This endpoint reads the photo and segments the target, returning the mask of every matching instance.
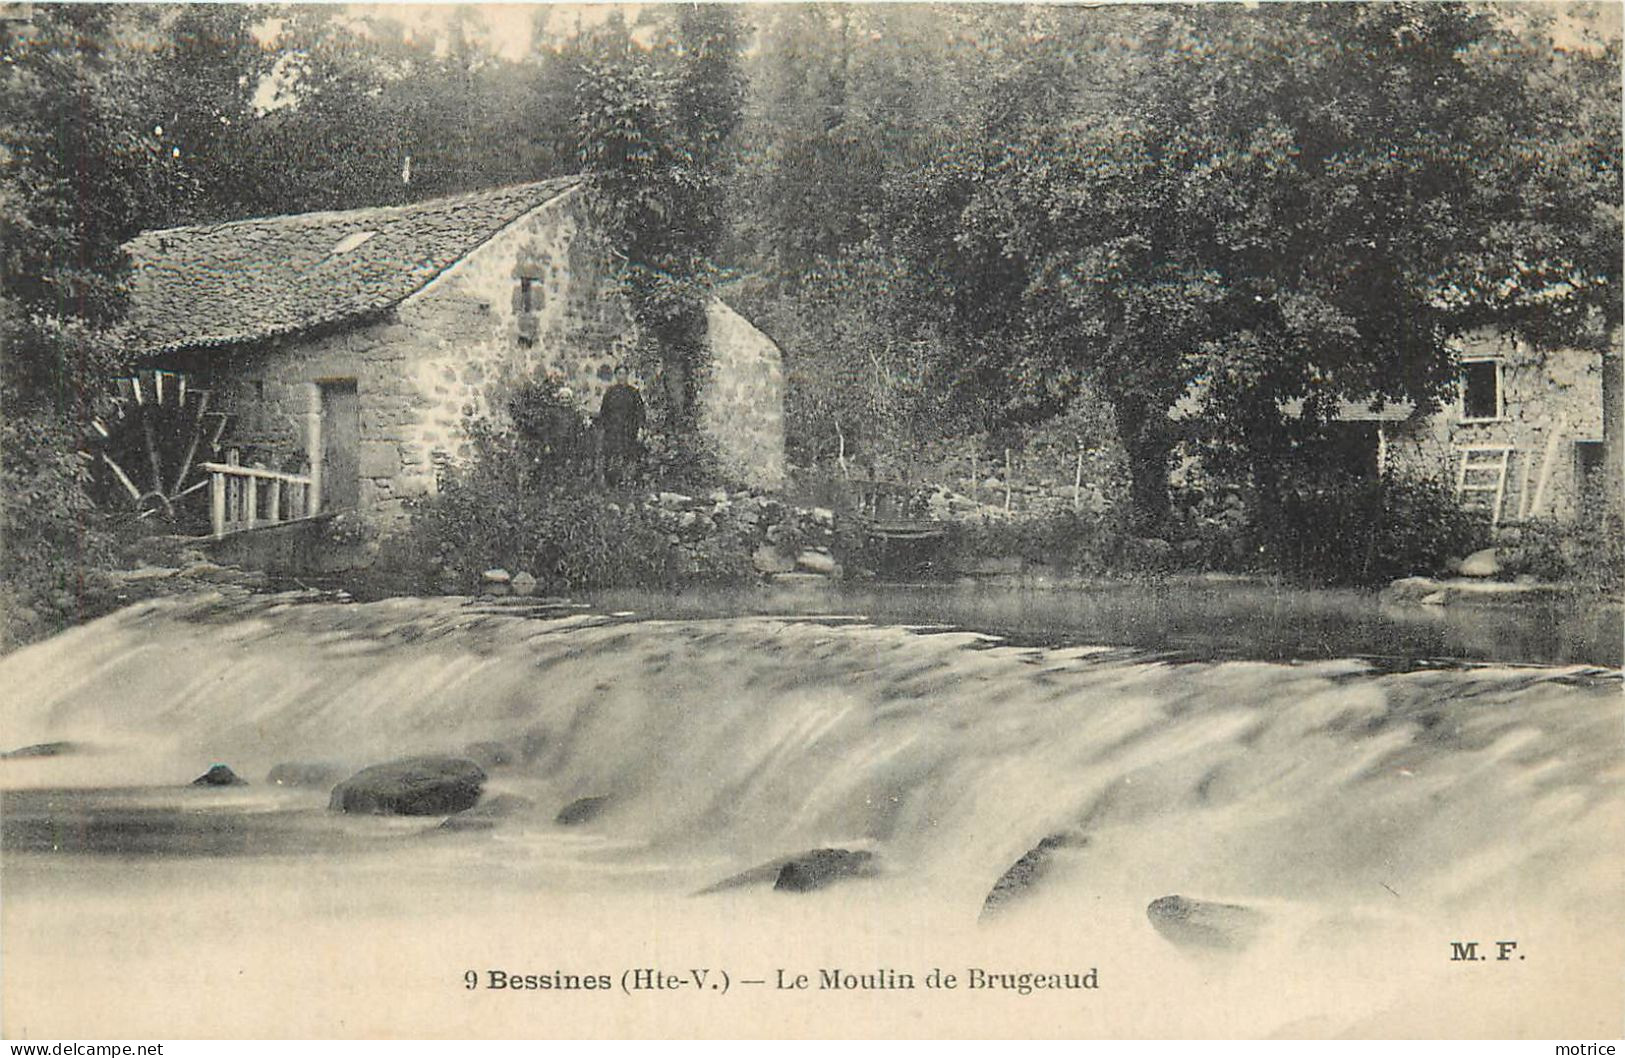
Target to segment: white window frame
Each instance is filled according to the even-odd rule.
[[[1491,423],[1505,420],[1506,401],[1504,371],[1505,366],[1503,358],[1487,356],[1462,358],[1458,365],[1460,372],[1458,379],[1458,421],[1465,424]],[[1490,363],[1494,365],[1496,409],[1493,417],[1472,417],[1467,414],[1466,397],[1467,382],[1466,369],[1470,364]]]

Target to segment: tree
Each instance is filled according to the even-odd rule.
[[[93,511],[83,487],[86,469],[76,455],[103,386],[125,364],[116,329],[125,307],[123,243],[158,211],[181,175],[148,119],[150,97],[140,64],[124,62],[114,46],[119,12],[89,5],[48,5],[35,8],[31,22],[0,24],[0,299],[0,428],[4,428],[0,474],[0,578],[8,592],[5,637],[9,640],[71,616],[84,569],[98,563],[102,542],[91,525]]]
[[[1143,531],[1156,532],[1166,513],[1173,407],[1193,400],[1208,431],[1209,456],[1247,470],[1266,486],[1347,401],[1406,401],[1434,407],[1454,377],[1448,338],[1488,322],[1532,333],[1563,328],[1619,302],[1618,222],[1599,213],[1598,181],[1579,179],[1579,144],[1553,146],[1549,129],[1579,120],[1577,103],[1541,91],[1531,71],[1540,52],[1485,10],[1450,4],[1295,5],[1262,13],[1203,7],[1067,11],[1052,26],[1061,48],[1040,36],[1020,59],[1047,84],[1075,86],[1013,116],[991,167],[985,129],[916,184],[920,216],[951,216],[951,235],[930,237],[923,224],[903,230],[913,272],[940,280],[946,327],[957,336],[960,376],[974,393],[993,393],[1008,414],[1045,415],[1086,383],[1110,401],[1130,461],[1134,506]],[[1602,181],[1618,199],[1617,170]]]
[[[136,64],[143,68],[150,127],[182,177],[170,185],[161,216],[148,217],[146,227],[160,227],[237,219],[276,211],[281,188],[276,171],[257,150],[254,137],[261,119],[254,100],[261,85],[271,74],[278,53],[261,45],[254,31],[271,13],[264,7],[238,4],[136,7],[126,20],[141,19],[146,46],[138,53],[129,48],[121,49],[121,62]]]
[[[577,103],[582,162],[595,194],[591,200],[617,256],[635,319],[655,348],[663,381],[663,406],[676,436],[696,434],[696,396],[705,374],[706,305],[724,270],[717,256],[721,245],[725,143],[738,121],[743,88],[737,57],[741,33],[734,11],[719,5],[694,5],[680,9],[674,24],[653,23],[645,26],[654,43],[643,45],[618,20],[602,29],[595,42],[599,58],[586,65]]]
[[[948,285],[935,271],[958,232],[953,222],[971,190],[945,159],[989,151],[969,134],[988,84],[996,80],[1023,16],[1022,9],[990,4],[986,9],[873,5],[764,6],[749,59],[749,100],[735,140],[735,181],[729,247],[741,274],[729,296],[785,350],[788,439],[793,457],[808,462],[843,454],[908,456],[921,441],[982,425],[973,401],[945,402],[941,393],[960,379],[958,365],[973,326],[948,334],[941,305]],[[966,297],[992,307],[998,299]]]

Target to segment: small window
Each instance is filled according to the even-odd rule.
[[[1502,419],[1503,405],[1502,380],[1502,363],[1496,360],[1463,361],[1461,372],[1461,417],[1463,421],[1488,421]]]

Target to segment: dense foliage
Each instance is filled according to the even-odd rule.
[[[116,15],[104,7],[43,7],[30,24],[0,23],[0,351],[0,418],[4,431],[0,457],[0,580],[5,586],[3,638],[14,641],[59,626],[75,616],[84,575],[106,561],[110,541],[83,488],[87,468],[76,453],[106,383],[125,363],[116,328],[125,303],[122,245],[165,200],[168,190],[183,181],[148,117],[153,91],[149,68],[124,62],[110,45]]]
[[[598,58],[586,66],[576,105],[583,169],[595,193],[590,200],[608,240],[660,385],[657,409],[674,438],[696,436],[697,396],[709,366],[705,357],[706,308],[722,272],[717,252],[723,231],[725,148],[738,118],[744,86],[736,64],[743,29],[734,10],[716,4],[682,6],[671,25],[657,27],[654,42],[636,39],[618,18],[593,37]]]
[[[1489,525],[1483,516],[1461,510],[1452,488],[1442,482],[1388,478],[1365,481],[1336,481],[1313,485],[1294,483],[1264,509],[1267,517],[1248,531],[1260,544],[1260,556],[1268,567],[1310,583],[1380,585],[1403,576],[1450,573],[1450,563],[1489,544]]]
[[[432,562],[456,579],[450,586],[463,591],[477,590],[480,571],[493,568],[530,572],[546,589],[563,590],[634,584],[653,586],[671,583],[680,571],[666,536],[647,519],[635,502],[611,497],[579,474],[563,472],[521,435],[482,423],[470,423],[471,458],[443,472],[438,495],[414,504],[414,533],[432,554]]]
[[[1604,346],[1621,319],[1620,35],[1617,10],[1452,3],[1279,5],[678,5],[534,10],[514,41],[490,24],[496,9],[415,12],[320,5],[31,5],[29,18],[0,23],[0,412],[6,423],[1,574],[34,613],[70,613],[79,570],[102,560],[100,516],[83,497],[74,445],[110,377],[122,370],[123,242],[140,229],[248,216],[393,203],[585,170],[648,347],[657,472],[702,480],[713,471],[692,430],[709,298],[721,290],[785,349],[791,450],[797,460],[899,465],[938,442],[1021,449],[1024,430],[1082,410],[1108,412],[1127,467],[1137,535],[1168,530],[1171,454],[1181,434],[1246,493],[1284,566],[1323,571],[1318,542],[1289,540],[1290,517],[1334,517],[1365,527],[1361,578],[1432,552],[1393,535],[1401,510],[1454,541],[1456,524],[1408,485],[1369,495],[1313,493],[1315,440],[1347,401],[1437,402],[1452,378],[1450,337],[1489,324],[1541,342]],[[611,532],[613,516],[580,508],[578,525]],[[1607,439],[1617,454],[1617,389]]]
[[[1447,339],[1485,322],[1549,333],[1573,329],[1594,312],[1618,323],[1620,259],[1593,253],[1601,208],[1619,200],[1618,174],[1550,129],[1572,129],[1582,117],[1574,99],[1538,87],[1539,53],[1482,10],[1454,5],[1299,5],[1250,13],[1201,5],[1036,17],[1019,58],[987,103],[1005,130],[991,142],[980,130],[927,171],[915,190],[917,207],[892,244],[939,301],[965,392],[1015,415],[1048,415],[1080,386],[1092,386],[1111,403],[1133,473],[1133,504],[1148,529],[1165,520],[1175,405],[1190,400],[1211,452],[1271,484],[1287,453],[1336,416],[1340,401],[1404,401],[1434,407],[1454,377]]]

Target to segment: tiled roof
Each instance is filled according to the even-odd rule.
[[[130,323],[136,347],[147,354],[226,345],[274,337],[375,314],[407,298],[519,217],[577,185],[578,178],[568,177],[398,206],[282,216],[146,232],[127,244],[134,268]]]

